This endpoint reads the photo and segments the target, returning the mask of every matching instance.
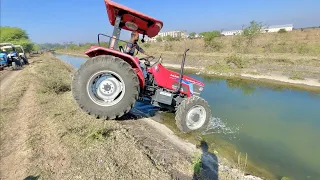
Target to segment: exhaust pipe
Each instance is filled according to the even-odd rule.
[[[184,69],[186,54],[188,50],[189,52],[189,49],[186,49],[183,55],[181,66],[180,73],[179,81],[177,89],[176,88],[175,93],[178,93],[180,90],[183,77]]]

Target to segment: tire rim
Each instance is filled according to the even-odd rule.
[[[123,97],[124,97],[125,91],[125,85],[123,79],[116,73],[112,71],[104,70],[106,71],[102,71],[98,72],[91,76],[87,84],[87,91],[90,98],[93,102],[101,106],[112,106],[120,102]]]
[[[194,130],[201,128],[204,124],[206,120],[206,111],[204,107],[200,105],[195,105],[187,112],[186,119],[186,124],[189,129]]]

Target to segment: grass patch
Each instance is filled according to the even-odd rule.
[[[201,161],[201,153],[194,153],[192,159],[192,166],[195,174],[198,175],[200,174],[202,164]]]
[[[210,72],[214,72],[217,73],[215,72],[222,73],[228,73],[232,72],[232,71],[228,65],[223,63],[215,63],[217,64],[207,66],[205,70],[210,73]]]
[[[296,72],[294,73],[288,77],[290,78],[288,79],[297,80],[304,80],[304,79],[300,73]]]
[[[90,133],[85,139],[90,139],[92,141],[102,141],[106,139],[108,137],[110,137],[111,132],[112,134],[113,129],[101,128],[103,129],[92,130],[94,131]]]
[[[229,56],[225,58],[227,64],[231,66],[234,66],[240,69],[245,68],[247,64],[247,59],[244,58],[240,56],[236,55],[231,55],[233,56]]]
[[[39,65],[39,68],[37,68],[37,75],[39,79],[40,85],[40,92],[45,93],[54,93],[58,94],[70,91],[71,89],[71,80],[69,70],[66,65],[58,60],[54,59],[50,59],[53,62]]]

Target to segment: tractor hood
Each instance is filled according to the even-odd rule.
[[[104,0],[105,2],[106,7],[109,20],[112,26],[114,26],[117,14],[118,15],[122,15],[122,20],[120,24],[120,28],[130,31],[135,31],[135,29],[138,33],[146,35],[150,38],[151,38],[155,36],[159,33],[163,26],[163,22],[159,20],[155,19],[144,14],[124,6],[116,3],[110,0]]]

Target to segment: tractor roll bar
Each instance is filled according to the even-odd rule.
[[[105,34],[99,33],[98,36],[98,42],[99,46],[101,46],[100,43],[100,36],[103,36],[111,38],[110,39],[109,43],[110,43],[112,39],[120,41],[127,43],[129,43],[133,44],[133,43],[126,41],[116,38],[113,37]]]
[[[183,77],[184,72],[184,68],[185,62],[186,54],[189,50],[190,49],[186,49],[183,55],[181,66],[180,74],[178,87],[177,88],[174,93],[178,93],[180,90]]]

